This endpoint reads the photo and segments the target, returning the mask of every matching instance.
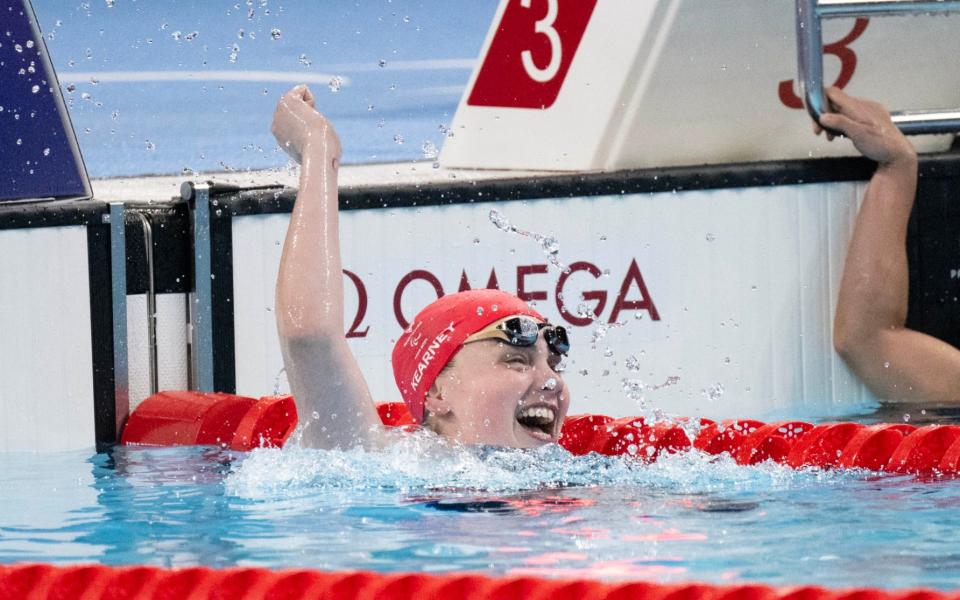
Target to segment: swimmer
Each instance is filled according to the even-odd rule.
[[[836,88],[829,88],[826,93],[835,112],[823,114],[819,125],[814,123],[814,132],[820,135],[824,127],[843,133],[864,156],[879,163],[865,193],[845,261],[834,324],[834,346],[846,363],[878,397],[885,400],[943,402],[960,402],[960,350],[936,338],[905,327],[908,302],[908,265],[906,251],[907,225],[916,192],[918,165],[917,155],[912,145],[893,123],[888,112],[880,104],[850,96]]]
[[[464,444],[484,444],[508,447],[533,447],[558,441],[570,398],[558,365],[570,348],[565,329],[553,325],[515,296],[496,290],[473,290],[445,296],[423,309],[397,341],[392,354],[393,373],[403,398],[414,420],[443,437]],[[342,146],[331,123],[315,109],[315,98],[306,86],[296,86],[279,99],[271,129],[280,146],[301,165],[299,188],[283,249],[276,291],[276,317],[284,364],[300,416],[308,424],[301,443],[318,448],[374,447],[387,438],[368,386],[344,335],[343,281],[338,222],[338,172]]]

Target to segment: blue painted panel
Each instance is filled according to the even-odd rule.
[[[47,198],[51,199],[89,195],[89,187],[74,135],[44,43],[28,0],[0,0],[0,201]]]

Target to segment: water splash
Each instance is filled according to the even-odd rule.
[[[850,476],[840,472],[804,471],[769,463],[752,467],[738,466],[728,456],[709,456],[696,451],[664,455],[651,465],[629,456],[573,455],[553,444],[530,450],[462,446],[450,443],[430,432],[422,430],[410,433],[390,432],[391,443],[381,450],[367,451],[360,448],[345,450],[317,450],[288,445],[285,449],[256,449],[234,464],[224,484],[229,495],[251,498],[297,497],[335,490],[393,492],[408,495],[430,493],[454,494],[478,490],[501,493],[586,486],[623,486],[688,493],[701,493],[750,487],[767,490]]]
[[[545,236],[539,233],[526,230],[511,224],[507,217],[495,209],[491,209],[489,215],[489,219],[498,229],[507,233],[512,233],[533,239],[541,248],[550,263],[559,269],[564,273],[570,273],[571,269],[559,260],[559,254],[560,248],[559,241],[552,235]]]

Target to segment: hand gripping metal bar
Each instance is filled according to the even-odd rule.
[[[819,123],[819,116],[828,111],[823,84],[823,65],[821,20],[829,18],[887,16],[913,14],[940,14],[960,11],[960,0],[796,0],[797,22],[797,42],[799,79],[805,104],[811,117]],[[960,108],[952,109],[917,111],[897,111],[891,113],[893,121],[904,134],[912,135],[960,132]]]

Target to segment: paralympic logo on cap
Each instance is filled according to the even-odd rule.
[[[454,322],[452,322],[436,336],[427,347],[415,371],[411,380],[411,386],[413,390],[417,390],[417,388],[422,379],[424,373],[435,357],[442,343],[448,339],[455,329]]]

